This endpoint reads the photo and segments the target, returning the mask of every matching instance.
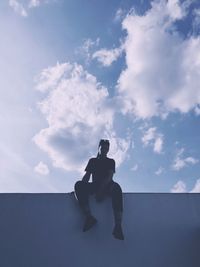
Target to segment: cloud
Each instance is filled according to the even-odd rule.
[[[200,48],[200,36],[191,35],[184,39],[177,29],[175,23],[180,20],[184,20],[188,13],[188,8],[192,1],[185,1],[181,3],[177,0],[170,0],[168,1],[162,0],[152,2],[152,7],[143,15],[138,15],[133,11],[123,20],[122,25],[123,29],[126,30],[126,36],[124,44],[124,48],[126,63],[126,67],[122,72],[118,80],[117,90],[122,102],[122,112],[132,114],[132,116],[145,119],[154,116],[165,116],[171,112],[180,111],[178,112],[185,113],[195,108],[200,102],[200,71],[200,58],[199,54]]]
[[[34,8],[38,7],[42,4],[51,2],[50,1],[50,0],[19,0],[9,0],[9,6],[18,14],[24,17],[27,17],[28,15],[28,10]]]
[[[199,33],[200,19],[200,8],[198,9],[194,9],[193,14],[194,15],[193,26],[194,33],[198,33],[197,34]]]
[[[113,62],[117,60],[122,53],[123,51],[123,47],[118,47],[120,48],[111,49],[109,50],[104,48],[97,51],[92,55],[92,58],[95,59],[105,67],[106,67],[110,66]]]
[[[26,10],[23,5],[23,3],[22,5],[19,1],[15,0],[9,0],[9,6],[18,14],[24,17],[27,17],[28,15]]]
[[[190,192],[193,193],[200,193],[200,179],[197,179],[195,184],[193,188]]]
[[[42,0],[44,1],[40,0],[30,0],[29,3],[29,8],[32,8],[40,6],[41,3],[44,2],[48,2],[46,1]]]
[[[171,190],[172,193],[183,193],[187,192],[187,188],[186,183],[181,180],[179,180],[173,187]],[[200,193],[200,179],[197,179],[194,186],[191,191],[188,192],[192,193]]]
[[[185,0],[181,5],[179,0],[168,0],[168,2],[166,2],[166,5],[167,11],[166,11],[173,21],[179,20],[185,17],[187,14],[188,7],[191,5],[192,1],[190,0]]]
[[[89,38],[87,39],[85,39],[82,46],[77,49],[76,49],[75,53],[80,55],[84,57],[86,62],[86,64],[90,63],[91,59],[92,61],[92,56],[94,52],[94,50],[98,47],[100,42],[100,38],[95,39],[97,40],[93,40]]]
[[[55,89],[62,80],[63,79],[65,78],[65,74],[69,72],[72,68],[70,64],[69,63],[65,63],[61,64],[57,63],[56,65],[52,67],[48,67],[46,70],[45,68],[37,78],[36,76],[37,87],[36,85],[36,90],[38,90],[42,92],[45,92],[49,90]]]
[[[163,145],[163,135],[157,132],[157,128],[155,127],[151,127],[145,132],[142,138],[142,142],[144,145],[145,146],[153,146],[153,150],[154,152],[159,154],[162,153]]]
[[[200,114],[200,107],[198,106],[196,106],[194,112],[195,110],[195,113],[198,117]]]
[[[117,9],[116,14],[115,12],[114,22],[118,22],[122,20],[125,16],[125,10],[121,9],[123,8],[118,8],[120,9]]]
[[[163,152],[162,151],[163,141],[163,137],[161,136],[157,136],[159,137],[156,137],[154,145],[154,152],[159,153]]]
[[[32,167],[26,161],[21,154],[13,150],[13,147],[9,147],[9,144],[5,144],[1,143],[0,146],[0,167],[1,171],[0,180],[0,192],[28,192],[58,192],[58,190],[53,186],[49,180],[43,179],[39,179],[34,173]]]
[[[104,138],[110,139],[111,142],[110,155],[114,157],[118,166],[123,162],[130,144],[129,138],[119,138],[113,128],[113,124],[115,112],[112,101],[109,97],[108,90],[98,82],[94,76],[85,71],[81,65],[66,63],[61,64],[57,63],[57,65],[43,70],[38,78],[37,89],[46,93],[43,101],[39,103],[39,107],[49,126],[43,129],[35,136],[33,140],[41,149],[47,153],[52,160],[54,166],[70,171],[82,171],[89,157],[94,156],[93,153],[97,153],[97,148],[99,139]]]
[[[159,167],[157,171],[154,173],[157,175],[159,175],[163,173],[164,169],[165,168]]]
[[[138,169],[138,164],[136,164],[130,169],[133,171],[137,171]]]
[[[199,161],[199,160],[192,157],[188,157],[184,158],[182,157],[184,150],[183,148],[178,151],[176,156],[172,165],[172,169],[176,171],[178,171],[183,168],[189,165],[194,165],[198,163]]]
[[[186,185],[183,181],[180,180],[172,187],[171,192],[172,193],[183,193],[187,192]]]
[[[39,174],[44,175],[48,175],[49,173],[49,169],[47,165],[40,161],[36,167],[35,165],[34,171]]]

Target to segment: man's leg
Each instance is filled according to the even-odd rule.
[[[113,232],[113,235],[118,239],[124,240],[121,223],[122,223],[123,205],[123,201],[122,190],[119,184],[115,182],[114,181],[111,185],[110,192],[112,200],[113,213],[114,213],[115,224]]]
[[[89,205],[89,200],[90,188],[90,184],[82,181],[77,181],[75,185],[75,192],[80,206],[85,216],[92,214],[91,213]]]
[[[95,224],[96,224],[97,220],[92,216],[89,204],[89,195],[93,193],[94,189],[94,187],[92,183],[87,183],[82,181],[78,181],[75,185],[75,192],[79,202],[79,204],[86,218],[85,221],[83,228],[83,231],[87,231],[88,230]]]

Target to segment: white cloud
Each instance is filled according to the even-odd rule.
[[[122,24],[127,33],[124,45],[126,60],[126,68],[120,75],[117,88],[123,104],[122,109],[123,113],[128,113],[140,118],[149,118],[153,116],[165,116],[170,112],[178,111],[185,113],[193,109],[198,104],[200,104],[200,53],[200,36],[193,36],[183,39],[176,29],[174,23],[178,20],[184,19],[187,14],[191,1],[185,1],[181,4],[179,0],[172,0],[168,1],[162,0],[152,2],[152,8],[143,15],[139,16],[133,12],[128,15],[124,20]]]
[[[49,180],[43,179],[38,179],[34,173],[32,167],[26,161],[21,154],[15,151],[7,144],[0,144],[0,167],[1,171],[0,180],[0,192],[8,193],[19,192],[58,192],[58,190],[53,186]]]
[[[194,17],[193,24],[193,28],[194,32],[197,32],[198,34],[200,23],[200,7],[199,9],[195,9],[193,12]]]
[[[121,164],[125,157],[130,144],[129,138],[126,139],[118,138],[113,128],[114,113],[113,104],[109,96],[107,89],[97,82],[96,78],[84,70],[82,66],[76,64],[62,63],[42,71],[37,88],[48,93],[43,101],[39,103],[39,107],[46,119],[48,124],[47,128],[41,130],[34,138],[35,143],[43,150],[48,153],[53,162],[54,166],[70,171],[81,171],[85,165],[88,158],[92,156],[92,152],[96,153],[99,139],[104,138],[110,139],[111,143],[110,155],[115,158],[117,165]]]
[[[26,16],[28,15],[26,10],[23,5],[23,4],[16,0],[9,0],[9,6],[18,14],[24,17],[28,17]]]
[[[154,173],[157,175],[159,175],[163,173],[164,169],[163,167],[159,167],[157,171]]]
[[[171,190],[171,193],[183,193],[187,192],[186,185],[183,181],[179,180],[173,187]]]
[[[183,168],[184,166],[185,168],[186,162],[185,164],[184,160],[182,160],[178,158],[176,159],[175,160],[175,161],[172,167],[173,169],[177,171]]]
[[[183,155],[184,150],[183,148],[178,151],[176,156],[172,165],[172,169],[176,171],[178,171],[183,168],[189,165],[194,165],[198,163],[199,161],[199,160],[192,157],[189,157],[183,158],[182,154]]]
[[[65,63],[61,64],[57,63],[54,67],[50,67],[48,68],[43,70],[40,75],[36,78],[37,84],[38,82],[36,89],[42,92],[44,92],[50,90],[55,89],[61,81],[61,80],[65,78],[65,74],[72,70],[72,66],[68,63]]]
[[[157,132],[157,128],[155,127],[151,127],[145,132],[142,138],[142,143],[143,141],[144,146],[153,146],[153,148],[154,152],[159,154],[162,153],[163,145],[163,135]]]
[[[86,64],[90,63],[91,59],[92,61],[92,56],[94,52],[95,48],[96,50],[99,45],[100,39],[100,38],[95,39],[97,40],[93,40],[89,38],[84,40],[83,45],[76,50],[76,54],[80,54],[81,55],[85,58],[86,62]]]
[[[49,173],[49,169],[47,165],[40,161],[37,166],[35,166],[34,170],[35,172],[40,174],[43,175],[48,175]]]
[[[156,137],[154,145],[154,152],[159,153],[161,153],[163,145],[163,137],[159,136],[157,137]]]
[[[200,114],[200,107],[198,106],[196,106],[195,109],[195,113],[198,117]]]
[[[133,171],[137,171],[138,169],[138,164],[136,164],[130,169]]]
[[[37,7],[40,6],[41,2],[46,2],[43,0],[44,1],[40,0],[30,0],[29,4],[29,8]]]
[[[123,47],[118,47],[120,48],[110,49],[112,50],[105,49],[101,49],[95,52],[92,57],[94,59],[98,59],[96,60],[102,64],[102,65],[106,67],[110,66],[113,62],[117,60],[121,54],[123,50]]]
[[[171,190],[172,193],[182,193],[187,192],[187,187],[185,183],[181,180],[179,181],[175,184]],[[194,186],[190,192],[191,193],[200,193],[200,179],[197,179]]]
[[[200,179],[197,179],[193,189],[189,192],[193,193],[200,193]]]
[[[28,11],[29,9],[38,7],[42,4],[47,3],[51,0],[9,0],[9,6],[18,14],[24,17],[27,17],[28,15]]]
[[[184,18],[187,14],[188,7],[191,5],[192,1],[190,0],[185,0],[181,5],[179,0],[168,0],[166,4],[167,12],[173,21],[174,20],[178,20]]]
[[[118,22],[122,20],[125,16],[125,10],[121,9],[123,8],[118,8],[120,9],[117,9],[116,14],[115,12],[114,22]]]

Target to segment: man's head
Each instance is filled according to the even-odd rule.
[[[109,140],[101,139],[99,143],[100,154],[102,157],[106,157],[109,150],[110,145]]]

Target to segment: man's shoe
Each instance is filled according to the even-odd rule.
[[[87,231],[93,227],[97,222],[96,218],[95,218],[91,215],[89,216],[87,216],[83,227],[83,232]]]
[[[122,229],[121,224],[116,224],[113,230],[113,233],[112,233],[115,238],[120,240],[124,240],[124,237]]]

